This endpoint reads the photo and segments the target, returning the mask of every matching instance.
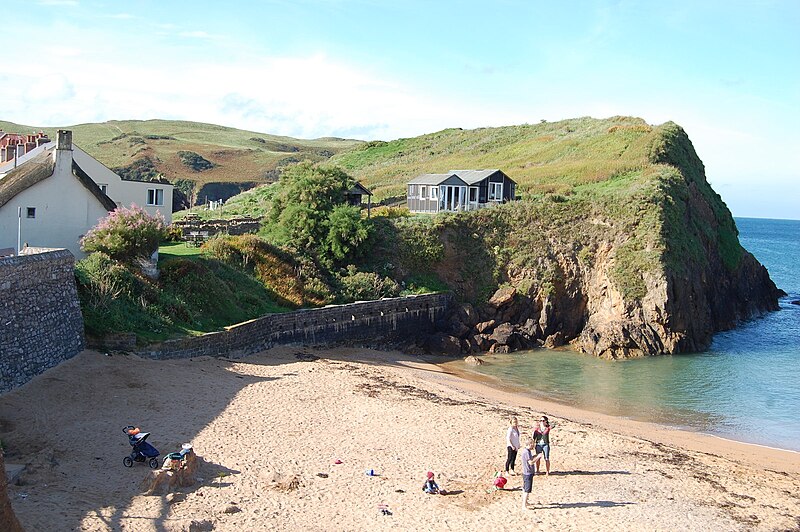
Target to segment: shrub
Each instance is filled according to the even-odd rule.
[[[168,237],[163,217],[159,214],[155,216],[150,216],[140,207],[133,205],[129,208],[122,207],[113,211],[104,218],[81,239],[81,248],[88,253],[100,251],[115,259],[125,262],[130,263],[138,259],[148,259],[158,248],[159,242]]]
[[[394,297],[400,294],[400,287],[395,281],[388,277],[383,277],[375,273],[369,272],[358,272],[355,267],[351,265],[337,278],[340,284],[341,298],[345,301],[349,302],[361,300],[374,300],[386,297]]]
[[[328,234],[325,240],[324,249],[326,255],[336,261],[342,261],[350,256],[369,236],[368,227],[362,218],[358,207],[345,205],[339,205],[333,209],[328,219]]]

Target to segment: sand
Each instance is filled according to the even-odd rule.
[[[783,530],[800,528],[800,455],[576,410],[501,391],[442,372],[440,368],[405,355],[353,349],[311,349],[281,348],[238,361],[208,358],[157,362],[120,354],[108,355],[87,351],[0,398],[0,436],[7,447],[6,462],[28,464],[20,484],[8,487],[14,510],[27,531],[76,530],[433,530]],[[521,476],[511,477],[505,491],[489,491],[494,472],[504,465],[506,418],[512,413],[519,416],[524,433],[530,433],[532,421],[544,412],[552,417],[552,475],[535,477],[530,509],[521,509]],[[142,463],[126,469],[121,460],[131,451],[121,427],[130,423],[152,433],[149,441],[165,455],[189,441],[204,462],[197,485],[168,496],[144,496],[141,482],[151,474]],[[427,470],[435,471],[448,496],[425,495],[421,489]]]

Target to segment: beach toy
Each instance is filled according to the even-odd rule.
[[[367,469],[365,472],[366,475],[369,476],[375,476],[375,472],[374,469]]]
[[[334,464],[338,465],[344,463],[340,460],[338,459],[334,461]]]
[[[507,482],[506,478],[502,476],[499,476],[495,478],[494,482],[494,486],[499,489],[503,489]]]

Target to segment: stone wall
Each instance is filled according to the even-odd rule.
[[[154,345],[136,354],[157,359],[185,358],[209,355],[214,356],[240,357],[259,352],[275,345],[291,344],[364,343],[382,343],[415,338],[433,331],[435,322],[444,317],[451,299],[450,294],[430,294],[340,305],[333,305],[316,309],[305,309],[287,313],[272,314],[227,328],[223,331],[210,333],[201,336],[171,340]]]
[[[83,321],[74,278],[74,257],[68,250],[47,250],[40,253],[0,258],[0,393],[24,384],[37,375],[80,352],[84,345]]]
[[[190,220],[184,219],[171,222],[173,226],[181,229],[184,238],[192,232],[207,232],[209,237],[219,233],[231,235],[241,235],[249,233],[255,233],[259,231],[261,224],[261,218],[240,217],[241,218],[205,220]]]

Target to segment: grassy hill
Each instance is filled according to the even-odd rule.
[[[556,122],[469,130],[449,129],[412,138],[399,139],[389,142],[371,142],[359,145],[332,157],[331,162],[342,167],[374,191],[376,200],[405,197],[405,182],[422,173],[441,173],[453,169],[477,169],[500,168],[519,184],[518,191],[522,196],[543,193],[568,194],[574,186],[600,181],[631,171],[642,169],[650,164],[649,149],[660,130],[639,118],[615,117],[607,119],[579,118]]]
[[[359,145],[359,141],[334,138],[304,140],[272,135],[203,123],[165,120],[119,121],[43,128],[0,121],[0,129],[8,132],[23,133],[43,130],[53,138],[57,129],[69,129],[73,131],[74,142],[98,160],[129,178],[145,180],[160,173],[174,183],[188,196],[193,196],[196,203],[203,203],[206,197],[213,199],[225,198],[259,184],[276,180],[281,167],[302,160],[322,161],[341,151]]]

